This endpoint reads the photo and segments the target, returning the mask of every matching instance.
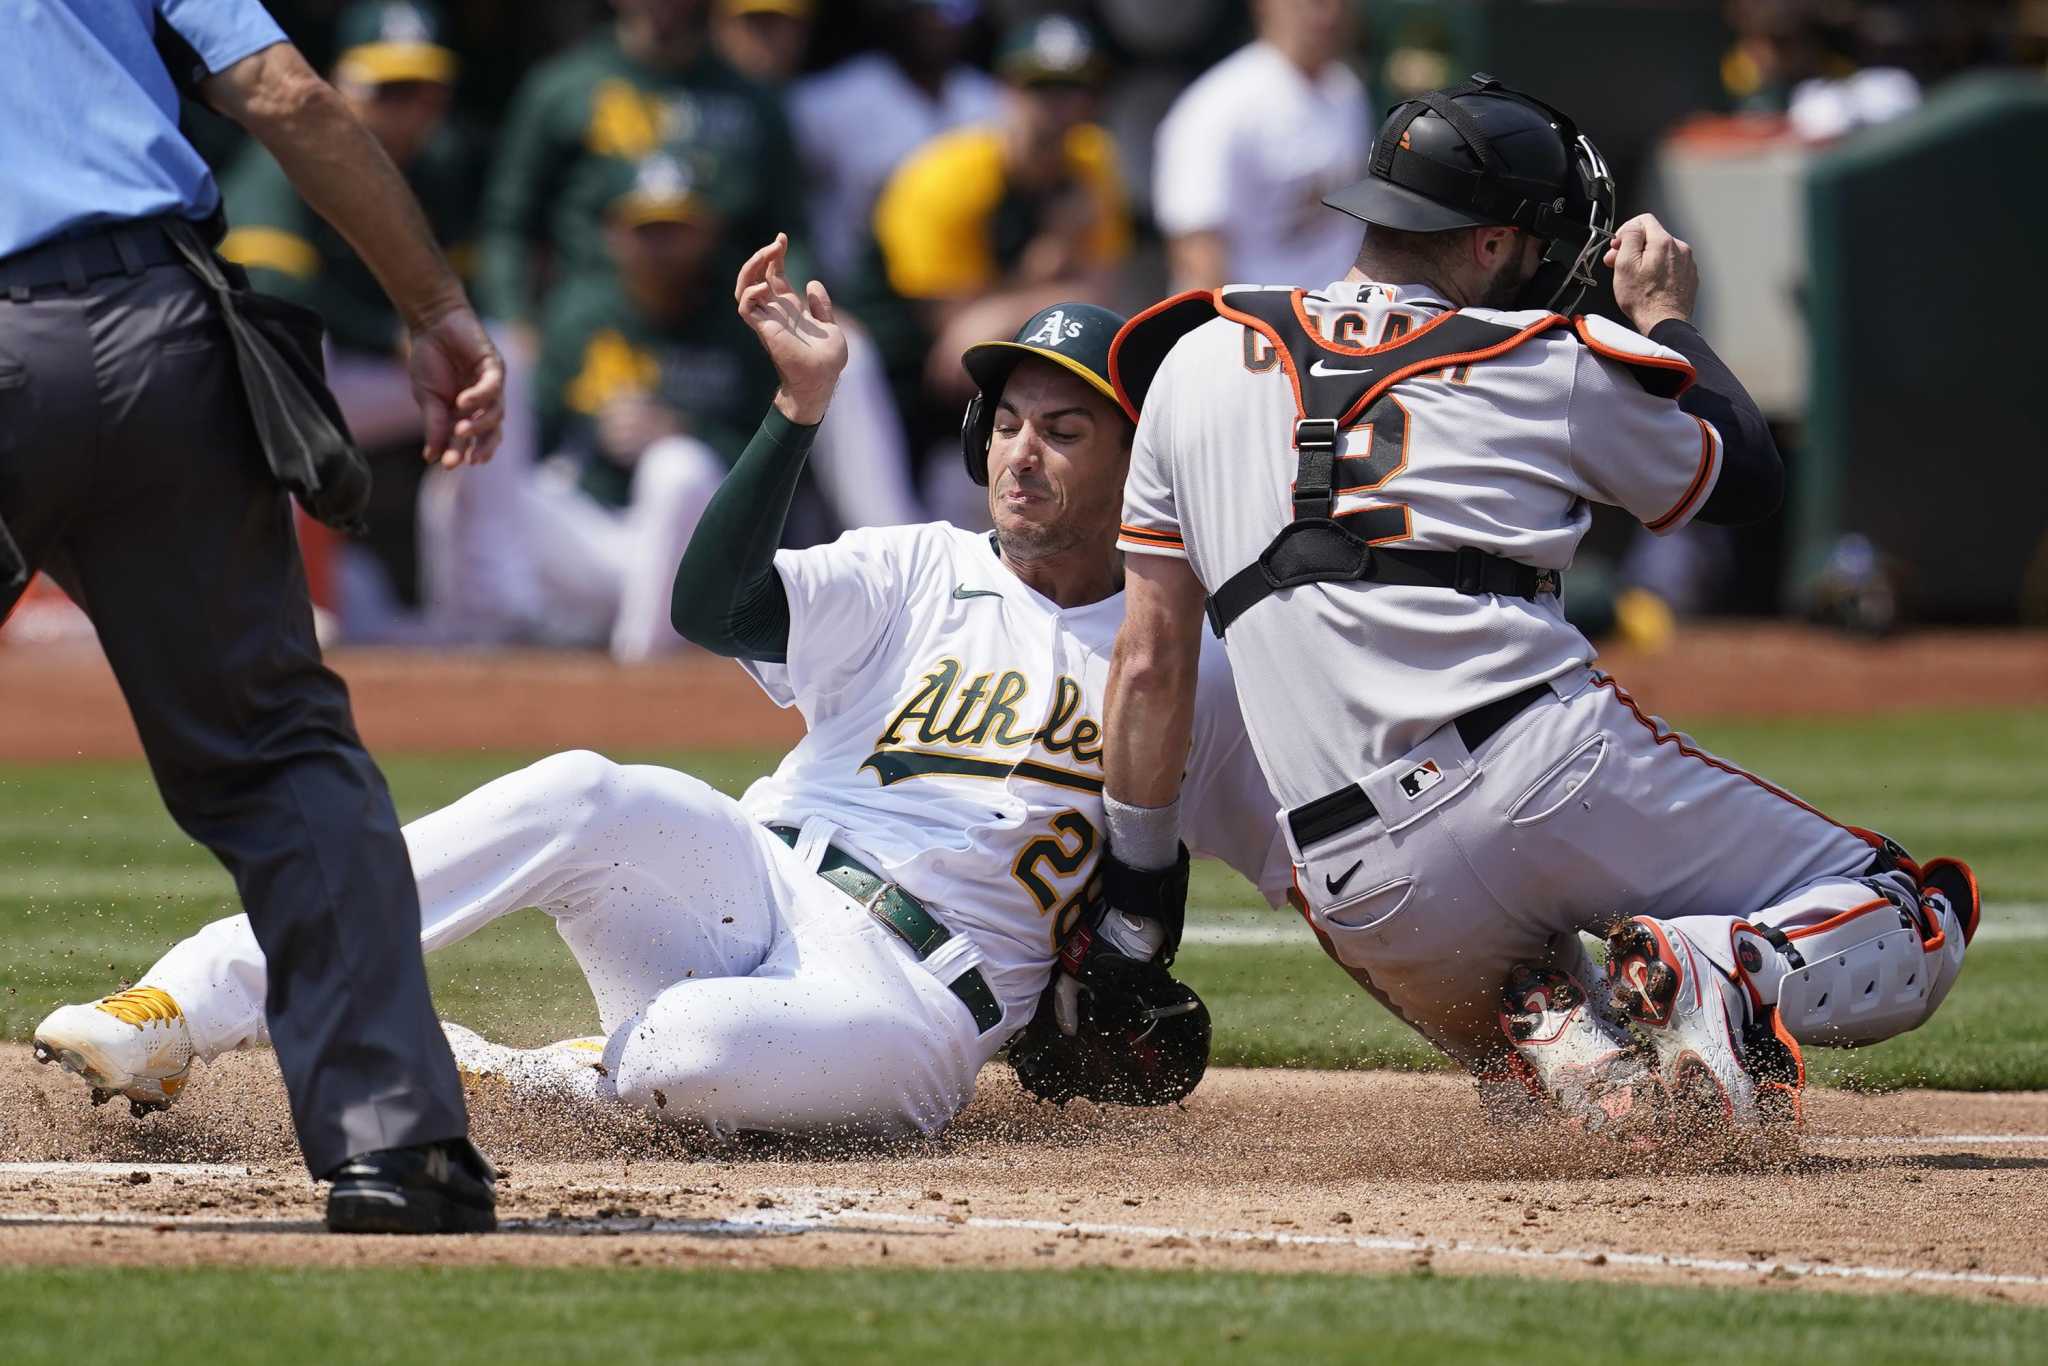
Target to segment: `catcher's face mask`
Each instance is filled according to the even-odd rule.
[[[1597,285],[1595,272],[1615,231],[1616,190],[1606,163],[1590,139],[1581,133],[1574,139],[1565,210],[1557,217],[1555,233],[1547,238],[1540,266],[1518,295],[1515,307],[1570,314],[1577,308],[1587,290]]]

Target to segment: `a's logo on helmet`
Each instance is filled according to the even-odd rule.
[[[1083,330],[1082,322],[1068,320],[1063,309],[1056,309],[1047,315],[1039,327],[1029,336],[1023,339],[1025,344],[1058,347],[1062,342],[1080,336]]]

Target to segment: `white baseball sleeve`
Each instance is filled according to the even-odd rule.
[[[909,599],[908,587],[918,561],[924,527],[858,528],[823,546],[776,552],[775,565],[786,592],[791,620],[785,662],[740,661],[779,707],[795,706],[814,725],[821,710],[862,672]]]
[[[1171,421],[1174,411],[1172,384],[1173,365],[1171,356],[1152,381],[1133,441],[1132,457],[1126,480],[1118,547],[1126,552],[1187,557],[1177,511],[1171,457]]]
[[[1667,534],[1687,524],[1710,495],[1720,469],[1721,438],[1712,425],[1683,411],[1674,399],[1651,393],[1638,376],[1638,370],[1690,371],[1690,365],[1677,353],[1603,319],[1587,319],[1581,333],[1587,344],[1578,351],[1568,420],[1572,467],[1592,499],[1623,508],[1655,534]]]
[[[1282,905],[1293,878],[1293,865],[1277,820],[1279,804],[1273,796],[1244,727],[1237,692],[1221,641],[1207,638],[1201,656],[1191,752],[1181,799],[1182,838],[1192,853],[1219,859],[1243,875],[1273,907]]]

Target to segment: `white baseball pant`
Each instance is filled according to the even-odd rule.
[[[824,843],[806,830],[808,859],[747,817],[736,802],[685,773],[649,766],[623,766],[579,750],[553,756],[484,786],[403,830],[422,898],[422,946],[430,952],[456,942],[504,915],[531,905],[551,914],[590,986],[606,1041],[599,1093],[664,1119],[717,1132],[842,1133],[886,1137],[936,1132],[968,1104],[979,1068],[1013,1031],[999,1026],[985,1035],[927,962],[813,870]],[[264,1040],[265,964],[244,916],[218,921],[171,949],[141,980],[179,1001],[202,1059]]]
[[[1583,972],[1582,932],[1599,935],[1636,914],[1673,922],[1732,975],[1729,926],[1740,919],[1791,934],[1882,902],[1880,883],[1917,902],[1917,889],[1904,871],[1871,877],[1874,849],[1860,835],[1654,722],[1610,678],[1579,667],[1550,684],[1556,697],[1535,702],[1472,752],[1448,725],[1405,756],[1357,780],[1381,816],[1301,848],[1288,836],[1309,918],[1340,963],[1369,979],[1370,989],[1421,1034],[1471,1069],[1485,1072],[1506,1044],[1497,1019],[1504,980],[1515,963],[1538,960]],[[1818,1034],[1800,1042],[1839,1045],[1841,1037]]]

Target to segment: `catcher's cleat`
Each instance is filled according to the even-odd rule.
[[[1608,935],[1610,1004],[1616,1014],[1626,1018],[1651,1054],[1669,1105],[1673,1138],[1697,1138],[1798,1123],[1804,1074],[1800,1050],[1772,1007],[1765,1006],[1737,980],[1729,977],[1673,926],[1641,915],[1619,925]],[[1736,933],[1755,933],[1743,925]]]
[[[188,1025],[177,1002],[161,989],[138,986],[89,1003],[64,1006],[51,1013],[36,1029],[32,1043],[37,1062],[60,1065],[83,1078],[92,1088],[92,1104],[102,1106],[118,1096],[129,1099],[131,1111],[137,1118],[169,1108],[185,1086],[194,1052]]]
[[[1950,912],[1961,926],[1965,946],[1973,940],[1981,917],[1981,899],[1974,873],[1968,865],[1960,860],[1944,857],[1930,860],[1921,866],[1921,901],[1923,912],[1937,933],[1945,923],[1944,910]]]
[[[1589,1133],[1618,1138],[1629,1135],[1654,1103],[1658,1080],[1649,1060],[1624,1026],[1608,1016],[1576,978],[1555,968],[1523,963],[1512,969],[1504,989],[1500,1023],[1513,1049],[1510,1070],[1535,1096],[1544,1098]]]

